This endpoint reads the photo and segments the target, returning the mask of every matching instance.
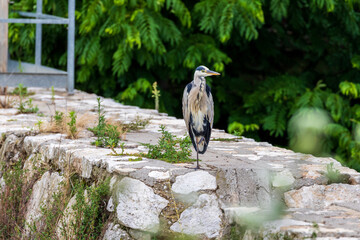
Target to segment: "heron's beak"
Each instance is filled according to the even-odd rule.
[[[212,75],[220,75],[220,73],[214,71],[208,70],[206,70],[206,73]]]

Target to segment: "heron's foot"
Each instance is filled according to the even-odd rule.
[[[198,158],[197,163],[197,165],[195,169],[196,170],[200,169],[199,160]]]
[[[201,166],[192,167],[188,166],[185,166],[185,168],[190,169],[192,169],[196,171],[197,170],[201,170],[203,169],[199,167]]]

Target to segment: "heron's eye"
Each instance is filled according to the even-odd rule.
[[[200,71],[204,73],[205,71],[206,70],[202,70]]]

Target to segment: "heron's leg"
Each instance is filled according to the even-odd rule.
[[[199,164],[199,155],[198,150],[199,152],[198,147],[198,141],[197,143],[197,150],[196,148],[197,152],[197,168],[196,166],[195,170],[200,169]]]

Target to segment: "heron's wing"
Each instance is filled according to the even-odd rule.
[[[206,86],[207,102],[207,114],[209,121],[211,129],[213,127],[214,111],[214,105],[213,98],[212,96],[210,87],[207,84]]]
[[[184,90],[182,102],[182,106],[183,116],[188,132],[189,130],[190,113],[188,101],[189,99],[189,94],[193,86],[192,82],[188,84],[187,85]]]
[[[205,116],[203,122],[204,129],[203,136],[205,140],[205,141],[200,144],[199,145],[199,153],[203,154],[206,150],[210,140],[211,132],[213,124],[214,114],[214,105],[210,87],[207,84],[206,86],[206,95],[204,104],[206,104],[206,112],[204,112]]]

